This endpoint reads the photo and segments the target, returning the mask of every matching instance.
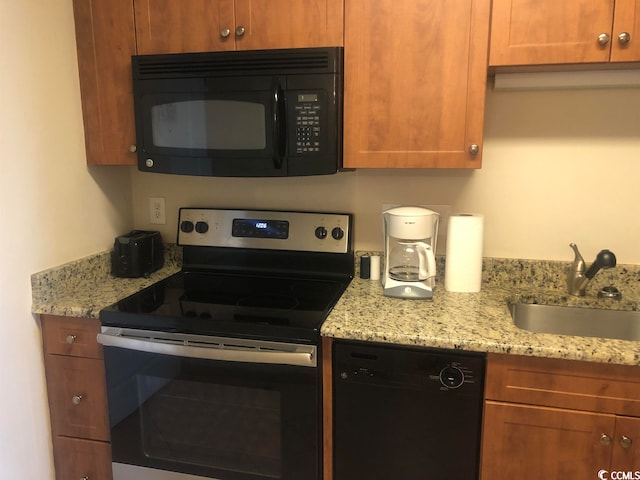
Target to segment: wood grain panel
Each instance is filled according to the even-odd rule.
[[[634,62],[640,60],[640,0],[617,0],[615,3],[615,9],[614,22],[612,34],[612,39],[611,62]],[[621,43],[618,38],[621,33],[630,33],[631,39],[629,43]]]
[[[485,395],[488,399],[607,413],[635,416],[640,416],[640,367],[522,356],[489,354]]]
[[[490,62],[490,66],[556,64],[563,63],[608,62],[611,49],[611,42],[604,46],[599,45],[598,36],[602,33],[611,34],[614,5],[614,0],[493,0]]]
[[[393,0],[349,0],[345,6],[345,114],[344,131],[345,145],[344,166],[350,168],[409,168],[432,167],[480,168],[480,155],[473,157],[467,150],[472,143],[482,146],[482,141],[489,18],[489,2],[485,0],[466,0],[452,3],[435,0],[407,0],[399,3]]]
[[[135,0],[136,28],[138,50],[139,54],[154,54],[235,50],[235,41],[233,33],[224,39],[221,35],[221,29],[226,28],[233,32],[235,28],[234,7],[233,0]]]
[[[136,165],[136,155],[130,152],[130,146],[135,144],[135,136],[130,56],[136,54],[134,17],[132,0],[73,0],[79,73],[85,135],[85,144],[88,164],[103,165]]]
[[[97,343],[96,337],[100,330],[100,321],[97,319],[93,319],[70,317],[64,317],[49,315],[42,315],[41,320],[43,332],[44,350],[46,354],[54,354],[101,359],[103,358],[103,350],[101,345]],[[75,337],[71,343],[67,340],[69,336]]]
[[[614,445],[605,446],[600,443],[602,433],[612,434],[616,418],[612,415],[590,413],[522,405],[513,405],[487,401],[485,404],[482,461],[482,480],[522,480],[563,479],[567,478],[584,479],[595,478],[598,471],[609,466]]]
[[[332,338],[326,337],[322,337],[322,351],[323,398],[323,480],[333,480],[333,410],[332,347]]]
[[[330,46],[343,46],[343,31],[344,9],[343,0],[235,0],[236,26],[242,26],[246,29],[244,35],[236,38],[237,48],[245,50],[261,49],[300,48]]]
[[[110,443],[99,442],[88,440],[63,437],[56,437],[54,440],[54,453],[56,474],[56,478],[60,480],[80,480],[84,479],[93,480],[112,480],[111,455]]]

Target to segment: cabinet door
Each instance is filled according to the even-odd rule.
[[[135,136],[130,56],[136,53],[134,14],[131,0],[113,0],[109,1],[89,0],[73,0],[75,22],[80,83],[85,134],[85,144],[88,164],[105,164],[136,165],[136,155],[131,151],[135,141]]]
[[[60,480],[80,480],[84,479],[93,480],[112,480],[111,452],[110,445],[107,443],[88,440],[60,437],[54,438],[54,453],[56,474],[56,478]]]
[[[640,418],[630,417],[616,417],[616,429],[613,439],[614,451],[610,469],[613,471],[640,471]]]
[[[231,50],[235,49],[233,0],[135,0],[137,45],[139,54],[155,54]]]
[[[47,355],[45,361],[52,428],[54,435],[60,435],[107,441],[110,437],[107,408],[104,366],[103,360],[71,357],[58,355]]]
[[[490,62],[490,66],[551,64],[593,62],[608,62],[611,48],[611,41],[601,46],[598,41],[599,34],[610,35],[614,8],[614,0],[493,0]]]
[[[237,48],[246,50],[261,49],[299,48],[343,45],[343,29],[344,9],[343,0],[235,0],[236,22],[236,28],[244,29],[244,34],[236,36]]]
[[[345,0],[344,166],[348,168],[418,168],[422,167],[461,168],[480,168],[482,155],[470,153],[470,146],[477,145],[477,151],[481,152],[485,94],[489,20],[489,0],[463,0],[452,2],[437,0]]]
[[[601,436],[613,432],[616,416],[605,414],[598,414],[551,408],[501,403],[486,401],[485,406],[485,414],[483,430],[482,465],[482,480],[528,480],[578,478],[582,479],[595,478],[599,469],[608,469],[611,461],[613,444],[606,445],[601,442]]]
[[[636,61],[640,60],[640,0],[616,0],[615,5],[615,12],[612,36],[611,62],[623,62]]]

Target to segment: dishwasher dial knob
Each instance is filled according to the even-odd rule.
[[[181,222],[180,226],[180,230],[185,233],[190,233],[194,230],[194,226],[193,222],[186,220]]]
[[[463,384],[464,380],[464,373],[458,368],[449,366],[442,369],[439,376],[441,384],[446,387],[452,389],[459,388]]]

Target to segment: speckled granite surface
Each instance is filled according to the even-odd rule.
[[[621,265],[610,271],[600,272],[588,288],[586,297],[571,297],[566,292],[564,271],[569,262],[554,262],[488,258],[484,260],[482,290],[478,293],[454,293],[445,291],[443,284],[444,258],[437,258],[439,275],[433,301],[395,299],[382,296],[381,282],[360,279],[356,268],[356,276],[322,327],[322,335],[338,338],[501,353],[507,353],[635,365],[640,365],[640,342],[532,333],[514,326],[507,306],[508,302],[519,302],[631,310],[640,310],[640,266]],[[164,268],[152,274],[149,278],[131,279],[116,278],[110,275],[109,251],[32,275],[33,313],[97,318],[101,309],[178,271],[181,265],[181,250],[174,245],[168,245]],[[595,298],[598,289],[612,283],[622,291],[624,297],[620,301]]]
[[[322,335],[337,338],[500,353],[505,353],[634,365],[640,365],[640,342],[534,333],[520,329],[513,324],[508,307],[508,302],[519,302],[630,310],[640,310],[640,266],[620,266],[613,270],[600,272],[588,288],[586,297],[574,297],[566,294],[565,269],[569,262],[528,261],[505,259],[485,259],[483,267],[483,286],[479,293],[451,293],[444,289],[442,275],[438,277],[433,300],[403,300],[384,297],[380,282],[360,279],[357,275],[322,327]],[[597,299],[596,294],[600,287],[612,283],[624,294],[621,300]],[[439,272],[444,272],[443,260],[439,259]]]
[[[78,317],[97,318],[101,309],[146,287],[180,270],[182,262],[181,249],[175,245],[165,245],[165,264],[163,268],[153,273],[147,278],[117,278],[111,275],[110,251],[81,259],[50,269],[31,275],[32,295],[32,312],[38,314],[47,314]]]

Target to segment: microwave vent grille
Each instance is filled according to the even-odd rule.
[[[169,78],[174,76],[187,77],[247,75],[330,73],[337,73],[341,68],[340,63],[339,48],[319,48],[315,49],[287,50],[201,53],[133,56],[133,63],[134,71],[138,79],[165,77]]]

